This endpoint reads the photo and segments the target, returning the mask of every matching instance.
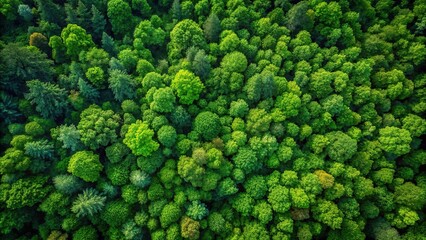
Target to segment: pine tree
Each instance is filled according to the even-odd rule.
[[[65,174],[61,175],[58,175],[53,178],[53,182],[54,186],[59,192],[67,194],[71,194],[79,190],[82,186],[82,181],[78,178],[76,176]]]
[[[86,6],[83,2],[84,1],[79,0],[78,3],[76,10],[76,11],[78,18],[78,25],[89,31],[91,30],[91,26],[90,22],[91,18],[91,12]]]
[[[85,98],[91,102],[93,102],[97,101],[99,97],[99,93],[97,89],[92,86],[84,80],[81,78],[80,77],[78,81],[78,85],[80,92],[80,94]]]
[[[106,33],[104,31],[102,34],[102,48],[111,55],[116,57],[118,52],[113,38]]]
[[[172,10],[172,15],[173,19],[177,20],[178,22],[181,18],[181,9],[180,0],[174,0],[172,5],[171,12]]]
[[[135,97],[136,95],[135,88],[136,82],[131,77],[131,76],[124,72],[119,70],[114,70],[110,72],[110,78],[108,79],[109,83],[109,87],[112,91],[114,94],[115,99],[121,102],[122,101],[126,99],[131,99]]]
[[[44,139],[46,140],[35,141],[26,143],[25,146],[25,154],[26,154],[34,158],[50,159],[53,156],[54,150],[53,144],[48,142],[48,140]]]
[[[99,194],[98,191],[92,188],[87,189],[83,190],[83,193],[78,195],[77,199],[73,202],[71,210],[74,213],[76,213],[77,217],[88,216],[92,216],[98,212],[103,208],[105,203],[106,197]]]
[[[65,90],[61,88],[59,88],[56,84],[40,82],[39,80],[33,80],[26,82],[29,89],[29,93],[25,95],[26,99],[30,100],[32,104],[36,104],[36,110],[45,118],[55,118],[61,115],[65,111],[67,104],[67,94]]]
[[[41,20],[45,20],[45,21],[58,24],[59,26],[63,26],[64,24],[64,20],[62,11],[60,6],[56,4],[51,0],[35,0],[36,5],[37,4],[38,8],[41,18]]]
[[[217,42],[219,38],[219,35],[221,31],[221,24],[219,19],[216,14],[212,13],[206,20],[203,27],[204,29],[204,34],[208,41],[213,42]]]
[[[66,16],[67,16],[65,20],[67,24],[77,24],[79,23],[77,15],[75,10],[72,6],[71,4],[66,4],[68,3],[64,4]]]
[[[91,11],[92,13],[91,24],[92,30],[93,28],[93,33],[92,35],[95,40],[98,41],[101,39],[103,40],[104,38],[103,34],[105,31],[106,21],[104,15],[94,6],[96,5],[92,5]]]

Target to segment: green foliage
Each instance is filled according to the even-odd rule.
[[[101,213],[101,219],[105,221],[108,224],[113,227],[118,227],[125,223],[129,218],[131,211],[130,205],[125,202],[121,200],[116,200],[107,203],[104,209]]]
[[[10,190],[8,192],[5,203],[9,209],[16,209],[26,207],[31,207],[40,202],[46,197],[50,190],[51,189],[45,187],[46,182],[47,178],[38,176],[34,177],[22,178],[11,184]]]
[[[55,188],[60,192],[66,194],[72,194],[79,190],[82,186],[81,180],[76,177],[73,175],[62,174],[64,175],[58,175],[53,178],[53,183]]]
[[[186,70],[180,70],[175,76],[171,83],[171,87],[177,94],[180,103],[188,105],[193,103],[193,101],[197,100],[205,87],[199,78],[192,73]]]
[[[94,150],[102,146],[107,146],[110,142],[115,142],[117,138],[117,134],[116,132],[119,126],[120,116],[116,114],[111,110],[102,110],[99,106],[95,105],[91,105],[80,114],[81,119],[77,127],[80,133],[82,143]]]
[[[47,159],[51,159],[53,156],[54,149],[53,144],[50,143],[46,140],[41,140],[39,141],[35,141],[26,143],[25,146],[25,154],[26,154],[31,157],[36,158]]]
[[[108,1],[107,8],[107,14],[109,19],[112,26],[112,29],[114,33],[117,37],[123,37],[133,27],[131,9],[129,5],[126,1],[120,0],[111,0],[113,1]],[[130,20],[130,25],[129,23]]]
[[[394,154],[398,156],[408,153],[410,150],[410,144],[412,140],[411,136],[409,131],[395,127],[386,127],[379,130],[379,137],[378,139],[380,143],[383,150],[390,153]]]
[[[153,95],[153,102],[150,103],[150,108],[155,111],[157,112],[164,113],[168,113],[173,111],[175,107],[175,103],[176,99],[171,88],[170,87],[166,87],[164,88],[160,88],[155,91]]]
[[[175,60],[179,58],[189,47],[198,47],[202,49],[205,47],[206,43],[202,29],[194,21],[189,19],[185,19],[176,24],[170,33],[170,42],[168,47],[169,49],[169,57],[171,60]]]
[[[108,80],[109,84],[109,87],[112,91],[116,100],[121,102],[122,101],[126,99],[131,99],[135,97],[136,93],[135,89],[136,83],[134,79],[129,75],[119,70],[113,70],[111,71],[110,72],[110,76]]]
[[[287,212],[290,208],[291,204],[289,200],[290,200],[289,189],[283,186],[278,185],[271,188],[270,187],[269,193],[267,198],[273,209],[275,211],[279,213],[283,213]]]
[[[74,125],[66,126],[68,125],[61,125],[58,130],[57,136],[58,134],[57,140],[61,141],[63,144],[62,148],[66,148],[72,150],[70,151],[75,151],[80,148],[81,144],[80,139],[80,133]]]
[[[98,235],[96,229],[91,226],[84,226],[80,228],[74,233],[74,234],[72,239],[75,240],[84,240],[82,239],[93,240],[98,239]]]
[[[186,215],[195,220],[200,220],[207,216],[208,216],[209,212],[205,204],[200,202],[201,201],[192,201],[192,202],[188,207],[186,213]]]
[[[152,139],[155,131],[151,130],[147,124],[137,119],[136,123],[130,125],[123,141],[127,146],[133,151],[131,152],[137,156],[142,156],[146,157],[158,149],[159,145],[157,142]]]
[[[46,54],[42,53],[38,48],[30,46],[24,47],[14,43],[3,46],[0,52],[0,73],[3,77],[0,81],[0,86],[5,90],[21,96],[25,85],[27,81],[37,79],[44,81],[49,81],[54,73],[51,67],[53,63],[52,60],[48,59]]]
[[[32,80],[27,82],[27,87],[29,88],[29,92],[25,96],[31,103],[36,105],[36,110],[45,118],[54,118],[58,117],[63,114],[67,106],[67,95],[65,90],[52,83],[45,83],[38,80]]]
[[[66,54],[70,56],[73,59],[77,59],[78,56],[81,51],[85,51],[91,49],[89,48],[94,47],[94,43],[93,43],[91,35],[86,33],[86,30],[79,26],[75,24],[68,24],[67,27],[62,30],[61,35],[62,40],[64,45],[66,48]]]
[[[70,159],[67,170],[70,173],[82,179],[87,182],[93,182],[97,181],[100,175],[101,170],[103,169],[103,165],[99,162],[99,156],[94,153],[90,151],[79,151],[74,154]]]
[[[207,111],[205,112],[199,113],[196,117],[194,121],[194,130],[198,132],[203,138],[207,140],[211,140],[216,137],[217,137],[220,131],[221,127],[219,116],[217,114]]]
[[[176,131],[172,126],[164,125],[159,129],[157,134],[159,142],[165,146],[170,148],[171,147],[175,144],[176,140]]]
[[[140,0],[5,0],[0,2],[0,150],[0,233],[4,239],[201,239],[330,239],[423,239],[426,234],[425,216],[426,192],[424,137],[426,130],[426,76],[423,71],[426,55],[424,31],[426,27],[426,0],[406,1],[298,1]]]
[[[168,227],[169,225],[178,221],[181,216],[182,213],[180,208],[177,204],[173,203],[171,203],[166,205],[165,205],[162,211],[161,210],[160,220],[161,226],[164,228]]]
[[[31,161],[29,157],[24,155],[24,152],[20,150],[13,148],[8,148],[2,157],[0,157],[0,173],[3,174],[13,173],[18,172],[22,172],[26,170],[30,167]]]
[[[77,217],[88,216],[92,216],[98,212],[101,211],[104,206],[104,203],[106,199],[106,197],[99,194],[95,189],[89,188],[84,190],[83,190],[82,194],[79,194],[76,199],[73,203],[71,209],[72,212],[76,214]]]

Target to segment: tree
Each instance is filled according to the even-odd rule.
[[[161,113],[168,113],[172,112],[175,108],[175,103],[176,99],[173,93],[173,91],[170,87],[166,87],[164,88],[160,88],[155,91],[153,95],[153,102],[150,103],[150,108],[155,111]],[[148,85],[148,79],[145,83],[145,86]]]
[[[230,116],[237,117],[243,117],[248,113],[249,109],[249,107],[247,103],[242,99],[238,99],[237,101],[232,101],[230,105],[229,112]]]
[[[48,142],[49,141],[45,139],[43,140],[29,142],[25,144],[25,154],[33,158],[42,159],[51,159],[53,156],[54,151],[54,147],[53,144]]]
[[[96,190],[92,188],[88,188],[88,189],[83,190],[83,193],[78,195],[77,199],[73,202],[71,209],[71,211],[77,215],[77,217],[92,216],[100,211],[101,211],[104,206],[106,198],[106,197],[99,194]]]
[[[170,33],[170,42],[168,47],[169,49],[169,58],[172,60],[178,60],[186,50],[190,47],[197,47],[201,49],[205,49],[206,43],[203,32],[197,23],[189,19],[185,19],[176,24]]]
[[[408,153],[410,150],[410,144],[412,140],[411,135],[410,137],[410,132],[407,130],[395,127],[389,127],[389,126],[379,130],[379,137],[378,139],[380,143],[383,150],[392,154],[394,154],[398,156]]]
[[[177,222],[181,216],[182,213],[180,207],[175,203],[170,203],[166,205],[165,205],[161,212],[160,218],[160,222],[162,227],[165,228],[169,226],[173,223]]]
[[[102,34],[101,44],[102,42],[102,49],[103,49],[107,52],[112,56],[116,56],[118,52],[116,47],[114,39],[106,33],[104,31]]]
[[[62,142],[63,142],[63,148],[67,148],[71,150],[71,151],[75,151],[81,147],[80,137],[80,133],[79,132],[75,126],[71,124],[70,126],[64,125],[62,125],[58,128],[57,133],[57,139]]]
[[[25,21],[29,22],[33,19],[33,15],[31,9],[28,5],[24,4],[19,4],[18,9],[18,14],[22,17],[23,17]]]
[[[409,114],[408,116],[403,119],[402,120],[403,126],[402,124],[402,129],[405,129],[411,132],[411,136],[415,137],[419,137],[424,134],[426,133],[426,120],[422,118],[419,116],[413,114]]]
[[[312,95],[320,99],[321,99],[329,95],[333,90],[331,86],[331,85],[333,78],[333,73],[327,71],[323,69],[319,69],[319,70],[311,75],[311,80],[309,83],[309,88],[312,93]]]
[[[343,214],[339,209],[336,204],[330,201],[322,200],[317,200],[317,205],[312,208],[313,216],[316,220],[325,224],[333,229],[340,229],[343,219]]]
[[[31,103],[36,105],[36,110],[45,118],[55,118],[61,116],[65,110],[67,106],[67,94],[65,89],[59,88],[56,84],[42,82],[38,80],[32,80],[27,82],[27,86],[29,91],[25,96]]]
[[[47,179],[46,177],[36,176],[31,177],[23,178],[17,180],[16,182],[12,183],[5,200],[6,205],[8,209],[16,209],[26,207],[31,207],[40,202],[46,197],[50,190],[51,189],[45,186]]]
[[[113,200],[115,201],[108,202],[105,207],[103,211],[101,213],[101,219],[103,220],[112,227],[119,227],[129,220],[131,214],[131,210],[130,205],[122,200]]]
[[[68,172],[82,179],[87,182],[96,182],[100,176],[100,172],[102,171],[103,167],[99,160],[99,156],[94,153],[90,151],[79,151],[72,155],[67,168]]]
[[[265,196],[268,189],[267,190],[267,185],[265,180],[263,176],[257,175],[251,177],[244,182],[244,189],[245,187],[247,193],[252,197],[255,199],[260,199],[264,197]]]
[[[196,220],[200,220],[209,215],[209,211],[204,203],[202,203],[199,201],[192,201],[190,205],[189,205],[187,209],[186,214],[188,216],[192,219]]]
[[[252,211],[253,210],[254,200],[249,194],[245,193],[239,193],[231,199],[231,203],[233,208],[239,213],[243,216],[248,217]]]
[[[291,204],[290,200],[289,191],[286,187],[278,185],[275,186],[269,189],[269,193],[267,198],[269,203],[271,204],[273,210],[279,213],[283,213],[287,212],[290,208]]]
[[[158,130],[158,134],[157,132],[159,142],[163,144],[166,147],[170,148],[175,144],[177,136],[175,128],[172,128],[174,127],[168,125],[164,125]]]
[[[66,194],[72,194],[79,190],[82,186],[82,184],[81,180],[73,175],[64,174],[62,175],[58,175],[53,178],[53,183],[55,188],[60,192]]]
[[[140,170],[135,170],[130,173],[130,182],[137,187],[142,188],[146,187],[147,186],[151,183],[151,177],[146,173]]]
[[[98,235],[96,229],[92,226],[88,225],[90,226],[84,226],[78,229],[74,234],[72,239],[75,240],[85,240],[85,239],[89,240],[93,240],[98,239]]]
[[[2,157],[0,157],[0,173],[3,174],[22,172],[26,170],[30,167],[31,163],[31,161],[29,157],[24,155],[24,152],[15,148],[8,148]]]
[[[113,1],[108,1],[107,8],[107,14],[109,19],[112,26],[112,32],[113,30],[115,36],[118,37],[122,37],[128,33],[133,29],[133,17],[131,13],[131,8],[127,2],[122,0],[111,0]]]
[[[395,202],[408,207],[414,210],[419,210],[423,208],[426,203],[426,191],[418,186],[415,185],[411,182],[407,182],[402,185],[398,186],[395,187],[394,198],[395,198]]]
[[[204,36],[206,37],[208,41],[213,42],[217,42],[219,38],[219,33],[220,35],[221,29],[220,21],[219,19],[215,13],[211,13],[208,17],[204,23],[203,28],[204,32]]]
[[[260,168],[261,164],[258,160],[256,156],[255,152],[248,148],[240,148],[237,154],[233,157],[233,161],[234,161],[236,167],[244,171],[244,173],[248,174]]]
[[[357,151],[357,140],[353,139],[344,133],[343,133],[339,131],[337,132],[331,132],[325,135],[328,139],[329,143],[327,148],[327,152],[330,158],[335,161],[342,162],[349,160]]]
[[[40,14],[41,19],[47,22],[54,23],[58,24],[58,25],[62,26],[64,22],[64,15],[61,11],[61,7],[57,4],[56,4],[51,0],[35,0],[35,2],[38,8],[38,10]]]
[[[114,114],[113,110],[102,110],[99,106],[95,105],[91,105],[80,114],[81,119],[77,127],[80,133],[82,143],[94,150],[95,150],[102,146],[106,146],[110,143],[116,142],[117,137],[117,130],[119,126],[120,118],[119,114]]]
[[[201,77],[199,78],[206,79],[209,75],[211,70],[211,66],[209,57],[206,55],[204,50],[199,50],[195,55],[192,64],[193,69],[195,74],[199,76]]]
[[[243,53],[236,51],[229,53],[224,56],[221,62],[221,67],[225,69],[225,71],[227,71],[231,73],[234,72],[242,73],[246,70],[248,62],[246,57]]]
[[[112,91],[116,100],[121,102],[126,99],[131,99],[135,97],[136,95],[136,82],[131,76],[124,72],[119,70],[113,70],[111,71],[110,72],[110,76],[108,80],[109,84],[109,87]]]
[[[180,70],[175,76],[172,81],[171,87],[177,94],[180,103],[189,105],[193,103],[193,101],[197,100],[205,87],[204,86],[199,77],[195,76],[192,72],[185,70]]]
[[[221,125],[219,117],[217,114],[207,111],[206,112],[202,112],[197,115],[194,121],[194,130],[198,132],[204,139],[208,140],[212,140],[213,138],[217,137],[220,132],[221,128]]]
[[[47,51],[48,53],[48,41],[47,37],[40,33],[36,32],[35,32],[30,35],[29,45],[32,46],[34,46],[38,48],[40,50],[46,53]]]
[[[143,50],[145,47],[160,46],[165,43],[164,42],[166,37],[166,32],[159,26],[154,26],[151,21],[145,20],[140,22],[134,31],[134,39],[133,46],[136,48],[134,49]]]
[[[205,173],[205,169],[201,165],[204,164],[196,159],[185,156],[180,156],[177,166],[178,173],[185,181],[189,182],[194,186],[200,186],[202,185],[202,181]]]
[[[181,236],[184,238],[191,239],[189,240],[199,239],[200,233],[200,223],[188,217],[184,216],[181,221],[180,226],[181,224]]]
[[[159,145],[157,142],[152,139],[155,131],[151,130],[147,124],[137,119],[136,123],[130,125],[123,141],[132,151],[136,156],[142,156],[146,157],[158,149]]]
[[[52,68],[53,62],[46,57],[48,56],[35,47],[23,47],[15,43],[4,45],[0,52],[0,75],[2,75],[0,82],[0,86],[4,89],[16,95],[21,96],[24,91],[22,91],[25,87],[25,83],[31,80],[38,79],[44,81],[50,81],[53,75],[53,70]]]
[[[91,26],[93,30],[93,37],[98,40],[102,38],[105,31],[106,25],[106,21],[104,15],[97,9],[95,5],[92,5],[91,10],[92,15],[91,20]]]
[[[67,27],[62,30],[61,35],[62,40],[66,48],[66,54],[70,56],[73,61],[77,59],[80,52],[89,50],[91,48],[95,46],[92,40],[92,39],[91,35],[86,33],[86,30],[79,26],[75,24],[68,24]]]

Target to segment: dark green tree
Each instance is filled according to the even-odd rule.
[[[27,82],[27,86],[29,91],[25,96],[32,104],[36,105],[36,110],[45,118],[55,118],[61,116],[64,112],[68,104],[67,99],[67,94],[65,89],[59,88],[56,84],[42,82],[38,80],[32,80]]]

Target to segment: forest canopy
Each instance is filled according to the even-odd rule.
[[[426,1],[355,0],[228,0],[0,0],[0,239],[153,240],[203,239],[264,240],[309,239],[348,240],[370,239],[385,240],[410,240],[425,239],[426,233],[426,49]]]

